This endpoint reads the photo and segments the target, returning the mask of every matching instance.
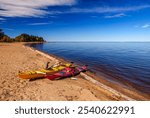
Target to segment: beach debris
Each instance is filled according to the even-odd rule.
[[[118,97],[122,97],[129,101],[134,101],[136,100],[127,96],[112,88],[106,85],[105,85],[102,83],[96,80],[89,76],[84,73],[80,72],[82,73],[80,73],[82,77],[83,77],[87,80],[99,86],[112,93],[115,95],[120,96]]]
[[[72,77],[69,79],[73,80],[77,80],[79,78]]]
[[[48,69],[49,67],[49,63],[51,62],[47,62],[46,65],[45,69]]]
[[[55,63],[52,67],[56,67],[62,65],[64,63],[60,62]]]

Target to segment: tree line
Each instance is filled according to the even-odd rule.
[[[0,29],[0,42],[44,42],[46,41],[42,38],[44,37],[42,37],[31,35],[24,33],[14,38],[10,38],[9,36],[4,33],[2,29]]]

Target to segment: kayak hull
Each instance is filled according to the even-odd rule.
[[[27,79],[31,79],[40,78],[44,78],[44,74],[35,74],[31,75],[22,74],[18,75],[20,77],[18,78]]]
[[[62,70],[62,71],[52,74],[47,74],[46,73],[45,78],[48,78],[50,80],[56,80],[68,77],[74,76],[80,74],[80,72],[83,72],[87,70],[87,67],[85,66],[81,66],[83,67],[67,67]]]
[[[40,78],[44,78],[46,74],[52,74],[62,70],[67,67],[70,67],[72,65],[70,64],[66,64],[64,65],[58,66],[48,70],[44,69],[39,70],[35,71],[30,71],[22,73],[19,73],[18,76],[23,79],[33,79]]]

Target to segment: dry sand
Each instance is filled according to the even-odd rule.
[[[5,101],[7,100],[12,101],[16,100],[17,101],[35,100],[44,101],[87,101],[108,100],[127,100],[127,99],[106,89],[110,89],[102,86],[101,87],[86,80],[80,75],[76,76],[77,80],[71,80],[70,78],[62,79],[64,80],[51,81],[47,79],[41,79],[33,81],[26,80],[20,79],[17,75],[19,71],[24,71],[35,70],[40,69],[45,67],[46,62],[50,61],[50,65],[54,64],[59,61],[59,60],[50,56],[47,57],[43,55],[37,51],[33,50],[31,50],[31,48],[24,46],[23,43],[0,43],[0,100]]]

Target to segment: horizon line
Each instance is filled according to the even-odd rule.
[[[49,43],[98,43],[96,42],[101,43],[150,43],[150,41],[46,41]]]

